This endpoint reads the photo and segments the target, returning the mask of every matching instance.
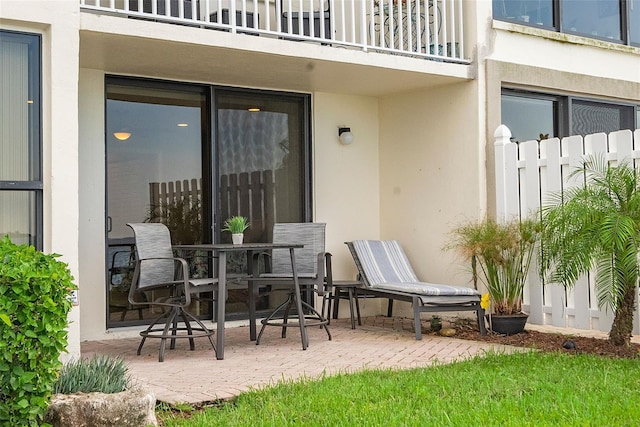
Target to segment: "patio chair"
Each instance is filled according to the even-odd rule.
[[[287,249],[274,249],[270,256],[270,271],[259,275],[258,281],[267,284],[271,285],[271,294],[283,288],[288,292],[286,299],[266,318],[262,320],[262,326],[256,341],[258,345],[266,326],[278,326],[282,328],[282,338],[286,337],[286,327],[300,327],[302,336],[306,336],[301,324],[295,320],[298,316],[289,317],[300,297],[303,309],[305,327],[320,326],[325,329],[330,341],[331,334],[327,326],[328,321],[311,303],[314,293],[324,298],[328,297],[332,279],[331,264],[331,254],[325,252],[325,223],[276,223],[273,229],[273,243],[289,243],[304,244],[303,248],[295,249],[295,255],[296,267],[300,289],[297,293],[294,285],[290,255]],[[303,349],[306,349],[306,344],[303,337]],[[307,302],[303,296],[306,295]]]
[[[214,331],[209,329],[198,319],[186,310],[199,293],[213,292],[214,301],[217,297],[217,278],[190,278],[188,262],[184,259],[173,256],[169,229],[162,223],[130,223],[126,224],[134,230],[136,255],[134,272],[128,298],[132,306],[140,305],[157,306],[162,309],[162,314],[151,323],[144,331],[140,332],[142,339],[137,351],[138,356],[147,338],[161,339],[158,361],[163,362],[167,338],[171,340],[170,349],[175,349],[175,340],[179,338],[189,338],[190,350],[195,350],[194,338],[208,337],[215,353],[216,349],[212,338]],[[198,325],[194,328],[190,322],[194,322]],[[181,319],[183,326],[178,325]]]
[[[480,334],[485,336],[484,311],[480,305],[480,293],[472,288],[429,283],[419,281],[407,257],[398,241],[356,240],[352,242],[346,242],[359,272],[360,278],[364,283],[364,287],[358,290],[358,294],[365,294],[389,299],[389,306],[388,315],[391,316],[392,300],[408,301],[412,303],[413,308],[415,335],[417,340],[422,339],[420,313],[425,312],[462,311],[476,311]]]

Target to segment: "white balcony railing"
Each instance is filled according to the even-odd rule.
[[[127,17],[153,20],[254,35],[319,43],[324,45],[461,63],[469,63],[463,56],[463,13],[462,0],[80,0],[82,9],[106,13],[120,14]]]

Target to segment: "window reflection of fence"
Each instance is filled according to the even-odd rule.
[[[248,216],[251,225],[245,232],[245,241],[249,242],[270,241],[271,229],[275,221],[276,207],[276,195],[274,175],[273,170],[266,170],[224,175],[220,176],[219,182],[218,227],[227,218],[236,215]],[[173,234],[178,232],[175,243],[195,243],[200,240],[190,235],[202,229],[202,208],[201,204],[202,190],[201,181],[196,179],[167,182],[150,182],[150,206],[149,220],[153,222],[163,222],[170,228]],[[174,218],[177,214],[182,213],[181,218]],[[222,239],[231,238],[223,234]]]

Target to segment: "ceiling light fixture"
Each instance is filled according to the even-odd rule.
[[[125,141],[129,139],[132,133],[124,131],[120,131],[118,132],[114,132],[113,134],[115,138],[121,141]]]

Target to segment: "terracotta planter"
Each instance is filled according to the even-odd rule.
[[[523,331],[529,315],[525,313],[517,313],[519,314],[507,315],[492,315],[490,319],[487,315],[491,328],[494,332],[505,335],[511,335],[519,333]]]

